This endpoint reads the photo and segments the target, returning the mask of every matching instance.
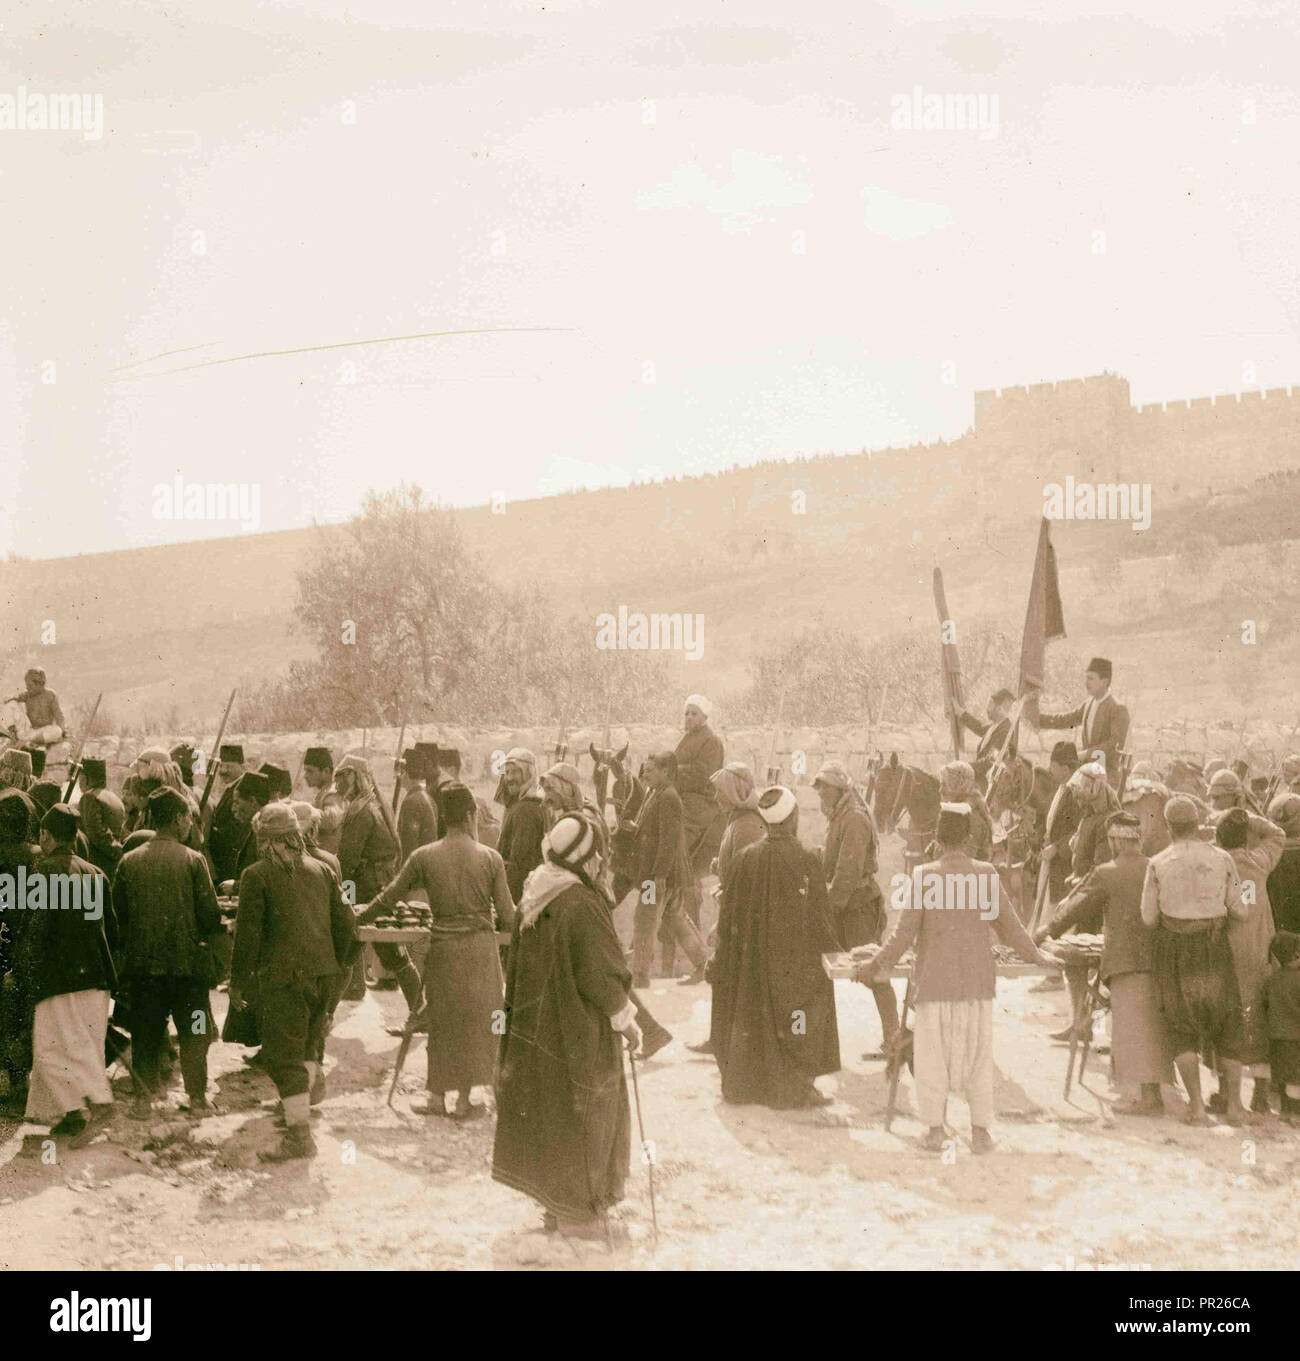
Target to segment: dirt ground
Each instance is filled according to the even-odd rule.
[[[723,1105],[714,1063],[683,1048],[707,1030],[708,989],[665,982],[652,989],[651,1006],[677,1038],[640,1072],[646,1129],[655,1143],[659,1246],[652,1245],[646,1170],[635,1153],[621,1216],[630,1230],[618,1264],[642,1268],[865,1267],[1082,1269],[1087,1266],[1294,1268],[1297,1254],[1293,1194],[1300,1163],[1300,1134],[1274,1117],[1247,1129],[1187,1130],[1177,1120],[1101,1119],[1105,1060],[1092,1060],[1087,1091],[1060,1101],[1066,1050],[1043,1037],[1063,1015],[1062,993],[1029,994],[1027,978],[1002,982],[995,1015],[998,1150],[980,1159],[969,1154],[965,1105],[949,1111],[956,1137],[948,1157],[920,1152],[907,1075],[892,1133],[883,1131],[884,1069],[859,1057],[880,1038],[869,993],[857,984],[836,983],[844,1070],[820,1083],[836,1102],[824,1111],[792,1113]],[[329,1045],[330,1095],[314,1125],[321,1154],[312,1162],[265,1169],[254,1155],[273,1141],[270,1079],[244,1069],[238,1048],[219,1046],[212,1053],[215,1088],[229,1113],[194,1123],[161,1111],[149,1126],[118,1116],[103,1141],[78,1151],[59,1150],[53,1166],[25,1154],[12,1124],[0,1154],[0,1267],[111,1268],[186,1264],[260,1267],[555,1268],[609,1266],[608,1250],[545,1237],[531,1201],[490,1181],[492,1119],[463,1125],[411,1115],[408,1104],[423,1083],[423,1046],[409,1058],[393,1110],[384,1103],[397,1041],[382,1032],[404,1009],[396,994],[371,992],[363,1002],[345,1005]]]
[[[950,1104],[951,1147],[944,1156],[920,1151],[908,1073],[891,1133],[883,1129],[886,1088],[883,1066],[860,1057],[880,1043],[879,1025],[869,991],[854,983],[836,983],[842,1070],[818,1083],[835,1104],[817,1112],[776,1112],[721,1103],[716,1065],[684,1048],[708,1033],[709,988],[660,981],[647,1000],[676,1039],[639,1070],[646,1131],[655,1146],[659,1241],[653,1242],[646,1170],[636,1149],[621,1210],[630,1241],[612,1256],[604,1246],[568,1243],[541,1233],[539,1208],[490,1179],[493,1119],[462,1125],[409,1112],[424,1077],[424,1041],[412,1047],[393,1110],[384,1104],[398,1042],[383,1030],[405,1016],[399,994],[371,991],[362,1002],[342,1004],[328,1048],[329,1095],[313,1125],[320,1153],[314,1161],[267,1169],[255,1152],[274,1143],[272,1083],[242,1063],[243,1049],[218,1044],[210,1053],[212,1084],[223,1113],[195,1123],[161,1108],[148,1126],[127,1119],[125,1096],[108,1134],[84,1150],[57,1149],[53,1163],[22,1153],[19,1127],[0,1123],[0,1268],[107,1268],[187,1265],[274,1268],[887,1268],[1294,1268],[1298,1257],[1293,1192],[1300,1169],[1300,1132],[1272,1116],[1246,1128],[1189,1129],[1180,1123],[1181,1097],[1169,1089],[1164,1120],[1106,1116],[1108,1059],[1092,1057],[1084,1090],[1061,1100],[1067,1050],[1045,1038],[1065,1022],[1065,992],[1030,992],[1032,978],[1000,980],[994,1020],[997,1150],[972,1157],[965,1104]],[[891,848],[881,882],[898,866]]]

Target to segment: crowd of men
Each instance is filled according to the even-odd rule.
[[[688,697],[678,747],[651,753],[617,800],[613,828],[563,751],[545,772],[527,748],[506,752],[496,797],[502,820],[461,781],[459,755],[422,742],[402,753],[391,809],[365,757],[309,748],[298,779],[272,761],[250,770],[240,744],[220,745],[212,779],[196,787],[204,756],[189,746],[141,751],[115,794],[103,760],[82,759],[68,788],[44,778],[42,738],[0,753],[0,875],[81,884],[83,911],[17,909],[0,913],[0,1063],[10,1110],[76,1144],[93,1138],[115,1111],[106,1069],[119,1057],[130,1066],[133,1117],[149,1118],[178,1061],[187,1112],[210,1111],[208,1049],[219,1037],[210,1000],[223,987],[229,999],[221,1039],[246,1046],[277,1087],[282,1135],[259,1155],[271,1163],[312,1156],[311,1110],[326,1098],[325,1046],[337,1008],[375,988],[400,989],[409,1010],[402,1032],[428,1034],[425,1116],[480,1119],[475,1089],[495,1088],[494,1177],[540,1202],[548,1230],[604,1239],[628,1171],[631,1140],[625,1053],[644,1062],[673,1038],[645,1005],[659,946],[662,975],[682,950],[690,964],[683,985],[711,984],[710,1033],[690,1048],[715,1057],[724,1100],[787,1109],[828,1104],[815,1080],[841,1068],[835,994],[824,958],[853,950],[882,1026],[874,1061],[910,1054],[927,1148],[944,1146],[950,1093],[968,1100],[975,1153],[993,1147],[992,1007],[997,940],[1055,979],[1061,964],[1045,942],[1080,931],[1104,934],[1099,979],[1111,1007],[1113,1067],[1129,1113],[1159,1115],[1176,1066],[1193,1120],[1243,1119],[1242,1074],[1253,1076],[1253,1111],[1300,1115],[1300,761],[1287,761],[1263,815],[1237,772],[1212,769],[1205,800],[1171,791],[1152,767],[1126,761],[1127,714],[1109,697],[1110,663],[1094,658],[1081,707],[1037,721],[1078,731],[1053,747],[1041,850],[1045,910],[939,911],[919,890],[904,897],[892,935],[879,875],[879,836],[868,798],[842,762],[826,761],[812,782],[827,823],[824,848],[810,851],[799,838],[800,804],[792,787],[760,784],[744,762],[728,761],[704,695]],[[927,859],[913,869],[912,884],[1005,880],[992,861],[996,830],[986,797],[1016,750],[1008,692],[998,692],[987,724],[963,716],[982,739],[974,761],[945,765]],[[417,945],[361,940],[364,930],[413,899],[428,903],[428,930]],[[56,699],[29,673],[24,697],[55,743],[65,732]],[[1092,1024],[1088,967],[1064,969],[1076,1011],[1061,1040]],[[890,975],[910,950],[912,985],[902,1007]],[[1220,1073],[1218,1093],[1202,1098],[1201,1060]],[[630,917],[630,942],[616,928],[619,907]]]

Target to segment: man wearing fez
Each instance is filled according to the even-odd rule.
[[[219,749],[219,762],[214,783],[215,803],[210,802],[204,812],[207,821],[206,842],[215,881],[219,884],[236,877],[236,863],[239,847],[243,839],[243,832],[236,824],[233,805],[235,787],[245,772],[243,747],[237,744],[223,744]]]
[[[1086,700],[1075,709],[1060,714],[1039,714],[1036,727],[1049,730],[1079,728],[1077,748],[1094,760],[1093,752],[1102,752],[1108,781],[1113,789],[1118,786],[1121,756],[1128,735],[1129,715],[1127,709],[1120,705],[1109,692],[1112,676],[1112,663],[1108,659],[1095,657],[1089,663],[1085,676]]]
[[[78,776],[78,788],[82,798],[89,794],[107,789],[107,762],[101,758],[83,757]]]
[[[417,747],[405,750],[402,763],[401,782],[403,793],[398,807],[396,824],[403,863],[417,849],[438,839],[439,823],[437,811],[428,789],[428,781],[436,776],[436,770],[430,768],[423,753]]]
[[[131,1116],[148,1119],[152,1101],[160,1096],[159,1061],[166,1047],[168,1017],[175,1022],[188,1109],[195,1113],[207,1110],[207,1050],[215,1034],[209,1006],[210,964],[208,940],[223,930],[214,886],[204,856],[185,844],[193,819],[191,805],[181,793],[164,785],[149,796],[147,814],[154,837],[121,857],[114,880],[114,903],[117,911],[120,945],[117,964],[128,989],[134,1071],[139,1083]]]
[[[110,1117],[113,1098],[104,1066],[110,996],[118,984],[112,954],[117,932],[109,883],[95,866],[76,856],[73,849],[78,829],[77,812],[61,802],[45,813],[40,830],[40,853],[33,871],[38,876],[79,876],[82,910],[53,907],[31,913],[23,932],[23,951],[26,956],[34,1012],[32,1037],[33,1057],[25,1119],[31,1123],[48,1125],[54,1134],[77,1136]]]
[[[345,809],[344,801],[333,788],[334,761],[331,753],[327,747],[315,746],[307,749],[303,757],[303,779],[312,792],[310,801],[321,814],[315,833],[317,844],[325,850],[337,856],[340,829]]]
[[[181,773],[182,780],[186,787],[192,789],[194,784],[194,768],[196,753],[195,747],[188,743],[181,743],[170,750],[170,758],[177,766]]]
[[[254,826],[255,818],[270,801],[270,782],[264,774],[249,771],[241,775],[233,791],[232,809],[235,838],[232,857],[232,871],[228,879],[237,881],[242,872],[257,859],[257,847]],[[219,885],[228,881],[214,874],[214,879]]]
[[[30,788],[34,780],[31,753],[22,749],[11,747],[0,753],[0,789],[13,788],[25,792]]]
[[[268,761],[261,765],[258,772],[267,778],[270,802],[288,800],[292,791],[293,779],[289,769]]]

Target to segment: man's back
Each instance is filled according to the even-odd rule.
[[[123,972],[162,974],[179,977],[197,977],[205,967],[199,941],[220,928],[220,915],[212,880],[202,855],[172,838],[158,835],[122,856],[114,878],[114,894],[119,917],[119,960]]]
[[[1144,895],[1144,918],[1150,923],[1154,914],[1183,919],[1211,919],[1226,916],[1231,900],[1239,909],[1240,881],[1232,857],[1221,848],[1196,838],[1180,838],[1149,860]],[[1238,909],[1234,914],[1243,918],[1246,914]]]
[[[337,881],[324,863],[306,855],[289,869],[264,858],[246,869],[240,880],[232,979],[242,987],[254,976],[270,980],[282,980],[295,976],[311,978],[338,972],[335,937],[341,904]]]

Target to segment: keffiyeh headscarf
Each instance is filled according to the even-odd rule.
[[[975,777],[973,768],[969,762],[958,760],[947,763],[940,772],[941,799],[953,800],[976,793]]]
[[[715,772],[710,778],[721,800],[730,807],[737,808],[758,809],[758,793],[753,775],[748,766],[741,762],[728,762],[722,769]]]

